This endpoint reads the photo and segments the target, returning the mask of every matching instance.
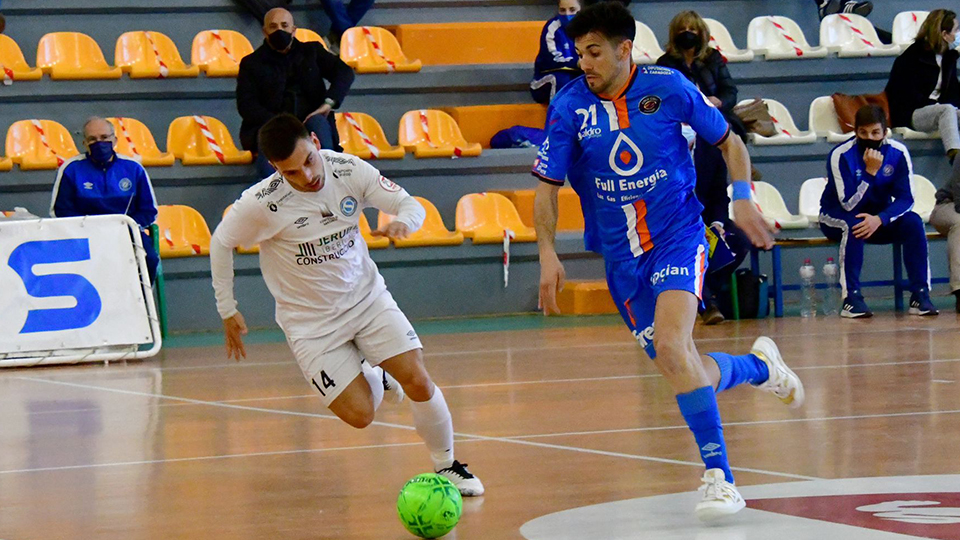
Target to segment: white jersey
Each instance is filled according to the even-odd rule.
[[[313,338],[326,335],[363,310],[385,290],[385,285],[359,231],[359,221],[363,207],[374,207],[393,215],[413,232],[422,225],[425,214],[423,207],[403,189],[381,175],[377,169],[357,157],[320,149],[324,172],[324,186],[317,192],[302,192],[292,188],[278,172],[245,190],[215,231],[211,244],[211,269],[219,314],[225,319],[237,314],[237,304],[233,295],[233,248],[260,244],[260,264],[263,277],[276,302],[276,320],[289,339]]]

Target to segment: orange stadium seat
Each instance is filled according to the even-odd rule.
[[[514,242],[531,242],[536,241],[535,230],[523,224],[513,204],[505,196],[495,193],[475,193],[463,196],[458,202],[456,209],[456,225],[457,231],[462,233],[464,237],[471,238],[474,244],[481,244],[502,243],[505,230],[510,230],[515,234]]]
[[[387,139],[381,126],[374,118],[369,115],[362,113],[352,112],[354,113],[336,113],[336,121],[340,142],[345,152],[359,157],[363,159],[403,159],[406,150],[401,146],[392,146]],[[371,149],[366,142],[365,137],[375,149]],[[352,120],[358,125],[353,125]]]
[[[422,227],[407,238],[393,240],[394,245],[398,248],[409,247],[461,245],[464,241],[464,235],[460,232],[452,232],[447,230],[437,209],[430,201],[420,197],[414,197],[421,204],[427,213]],[[378,227],[382,228],[393,221],[394,217],[382,211],[379,214]]]
[[[420,60],[409,61],[393,34],[382,28],[376,27],[355,27],[347,30],[341,38],[340,53],[341,59],[359,73],[418,72],[422,66]]]
[[[425,24],[402,24],[397,26],[397,39],[409,57],[419,58],[423,65],[531,63],[538,54],[543,21],[521,21],[517,22],[480,22]]]
[[[145,166],[172,166],[175,159],[174,154],[167,152],[162,152],[158,147],[152,134],[148,128],[138,120],[127,117],[112,117],[107,119],[114,127],[117,139],[116,151],[121,154],[132,157]]]
[[[546,106],[539,104],[505,104],[501,105],[468,106],[443,108],[442,110],[450,115],[459,127],[464,138],[471,141],[479,141],[483,148],[489,148],[491,138],[499,131],[517,125],[543,129],[546,122]]]
[[[253,52],[253,48],[249,41],[240,33],[230,30],[207,30],[197,34],[192,42],[191,62],[195,65],[209,77],[236,77],[239,70],[239,63],[242,58]]]
[[[42,78],[42,70],[38,68],[31,68],[27,63],[20,48],[16,42],[8,36],[0,34],[0,66],[7,69],[11,70],[13,74],[12,79],[15,81],[27,81],[38,80]]]
[[[368,221],[362,212],[359,219],[359,226],[361,234],[369,249],[380,249],[388,247],[390,242],[388,238],[382,237],[373,237],[371,233],[371,228]]]
[[[557,296],[557,303],[562,314],[569,315],[583,315],[614,314],[618,311],[610,293],[606,280],[575,280],[566,282],[563,288]]]
[[[55,121],[31,119],[18,121],[11,125],[7,132],[6,145],[6,155],[23,170],[56,169],[62,162],[79,154],[72,137],[65,127]]]
[[[115,50],[115,64],[132,78],[180,78],[197,77],[200,69],[196,66],[187,66],[183,61],[180,54],[172,40],[164,34],[153,31],[135,31],[122,34],[117,40]]]
[[[573,189],[569,187],[559,189],[558,198],[558,208],[559,212],[557,226],[557,232],[582,232],[584,228],[584,219],[579,197]],[[535,190],[530,189],[522,190],[500,190],[492,191],[507,197],[514,205],[523,223],[532,228],[534,224],[533,215],[534,210]]]
[[[422,109],[406,112],[400,120],[399,133],[399,143],[408,150],[413,152],[417,158],[430,157],[472,157],[479,156],[482,150],[480,144],[467,142],[464,138],[457,124],[449,114],[439,110],[426,110]],[[427,124],[427,131],[424,130],[424,124]]]
[[[122,70],[118,67],[112,67],[108,65],[98,44],[88,35],[76,32],[56,32],[44,35],[39,42],[37,52],[37,66],[50,75],[52,79],[72,80],[87,79],[119,79],[122,75]]]
[[[313,31],[305,28],[297,28],[295,34],[295,38],[299,41],[304,43],[309,42],[318,42],[322,44],[324,48],[329,51],[329,47],[325,41],[320,35]]]
[[[260,250],[259,245],[255,245],[251,247],[239,246],[236,249],[237,252],[243,254],[259,254]],[[225,209],[222,215],[222,219],[225,218],[232,208],[233,204],[229,204]]]
[[[198,211],[188,206],[182,205],[159,205],[158,210],[157,223],[160,233],[160,258],[172,258],[196,256],[209,254],[211,234],[206,222]]]
[[[169,126],[167,138],[168,150],[185,165],[222,165],[247,164],[253,161],[251,152],[238,150],[230,133],[221,121],[209,116],[185,116],[175,119]],[[216,147],[212,146],[204,132],[201,121],[206,123],[214,140]]]

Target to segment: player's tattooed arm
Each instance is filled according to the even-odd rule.
[[[541,182],[536,189],[534,209],[534,217],[539,249],[541,269],[539,300],[538,308],[542,309],[545,315],[561,313],[557,303],[557,294],[562,290],[565,279],[565,270],[556,252],[555,245],[556,228],[558,217],[558,198],[559,186]]]

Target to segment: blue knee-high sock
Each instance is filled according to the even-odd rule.
[[[730,469],[723,434],[722,424],[714,389],[708,386],[700,388],[692,392],[676,396],[680,410],[695,438],[703,461],[707,469],[713,469],[718,468],[724,471],[727,481],[734,482],[733,475]]]
[[[721,376],[717,388],[717,393],[730,389],[746,382],[757,385],[767,381],[769,377],[769,370],[768,365],[753,354],[737,356],[724,353],[708,353],[707,355],[715,360],[719,368]]]

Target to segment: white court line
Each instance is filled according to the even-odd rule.
[[[927,416],[960,414],[960,409],[953,410],[925,411],[893,413],[838,416],[784,419],[734,422],[724,422],[723,427],[766,425],[851,420],[894,418],[918,416]],[[673,425],[669,426],[658,426],[634,428],[625,428],[601,430],[593,430],[507,436],[502,438],[509,439],[533,439],[569,436],[579,436],[605,434],[682,430],[688,429],[687,425]]]
[[[118,389],[29,377],[13,377],[20,380],[128,395],[163,399],[231,409],[312,418],[337,419],[335,416],[284,410],[271,409],[205,401],[159,394]],[[635,460],[668,464],[690,466],[702,468],[703,463],[639,455],[604,451],[585,448],[498,437],[494,437],[454,432],[455,436],[467,439],[505,443],[612,457],[617,457]],[[740,467],[731,467],[731,470],[799,480],[818,480],[821,478],[795,474]],[[371,425],[414,431],[415,427],[398,424],[374,421]]]

